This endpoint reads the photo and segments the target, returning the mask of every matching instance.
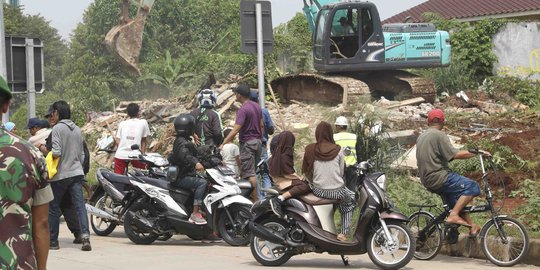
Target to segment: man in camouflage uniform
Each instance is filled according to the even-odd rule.
[[[34,147],[20,138],[7,132],[2,125],[0,129],[0,226],[1,230],[0,237],[0,269],[46,269],[46,265],[49,247],[48,204],[54,197],[46,177],[46,167],[44,158]],[[7,112],[11,95],[9,88],[4,79],[0,76],[0,117]]]

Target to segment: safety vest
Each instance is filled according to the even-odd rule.
[[[357,138],[356,134],[345,132],[338,132],[340,133],[335,133],[333,136],[335,143],[339,145],[343,148],[349,146],[351,149],[351,153],[347,156],[345,156],[345,162],[347,166],[353,165],[356,164],[356,144]]]

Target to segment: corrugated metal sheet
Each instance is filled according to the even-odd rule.
[[[530,11],[540,10],[540,0],[429,0],[408,10],[386,19],[383,23],[392,23],[403,22],[409,15],[411,18],[409,22],[423,22],[421,14],[428,12],[437,13],[448,19],[454,18],[459,19],[510,13],[516,13]]]

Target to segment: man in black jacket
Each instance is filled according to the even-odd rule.
[[[207,184],[206,180],[197,176],[197,172],[203,172],[205,168],[201,163],[197,157],[197,151],[193,142],[191,142],[190,136],[192,135],[195,125],[195,119],[189,114],[182,114],[177,116],[174,122],[176,137],[173,146],[173,152],[168,158],[171,165],[178,166],[178,174],[177,181],[173,184],[178,187],[186,189],[195,189],[193,211],[189,219],[190,222],[200,225],[206,224],[207,222],[199,211],[203,198]]]
[[[215,104],[217,100],[216,94],[211,89],[202,89],[198,95],[198,99],[199,107],[195,109],[190,113],[195,119],[194,137],[196,145],[212,145],[219,146],[223,140],[223,125],[219,113],[214,110]]]

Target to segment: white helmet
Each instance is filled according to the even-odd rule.
[[[204,89],[199,92],[197,99],[198,98],[199,103],[200,107],[207,108],[212,108],[214,107],[217,100],[217,96],[213,90],[209,89]]]
[[[343,116],[340,116],[336,118],[335,125],[340,126],[348,126],[348,122],[347,118]]]

